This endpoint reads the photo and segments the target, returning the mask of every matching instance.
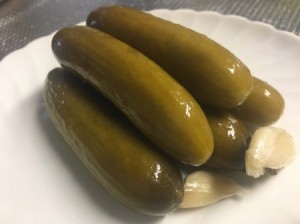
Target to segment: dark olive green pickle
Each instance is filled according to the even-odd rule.
[[[180,172],[159,149],[141,134],[117,108],[90,86],[76,77],[61,69],[55,69],[50,72],[45,82],[44,96],[47,112],[58,130],[64,138],[88,169],[110,194],[122,203],[138,211],[151,215],[164,215],[173,211],[178,207],[182,200],[183,194],[183,180]]]
[[[266,82],[259,79],[260,78],[253,77],[253,90],[246,100],[239,106],[230,110],[231,113],[249,125],[253,127],[262,126],[266,126],[271,124],[277,121],[281,116],[284,110],[284,106],[285,104],[284,100],[282,96],[276,89]]]
[[[211,157],[205,165],[217,169],[234,170],[244,170],[244,166],[245,152],[248,146],[250,139],[250,134],[249,132],[242,122],[231,114],[227,112],[216,110],[209,109],[205,111],[209,123],[213,133],[214,139],[214,149],[213,153]]]
[[[205,115],[199,105],[189,92],[184,88],[160,67],[148,58],[133,48],[111,36],[101,31],[89,27],[77,26],[62,29],[55,34],[52,41],[52,49],[57,59],[63,67],[76,71],[77,75],[91,84],[119,108],[131,121],[136,127],[163,150],[173,157],[182,162],[191,165],[198,166],[204,164],[211,155],[213,148],[213,137]]]
[[[206,36],[187,28],[136,9],[120,6],[111,6],[107,7],[101,7],[91,12],[87,19],[87,25],[98,29],[108,33],[133,47],[141,52],[158,64],[185,87],[194,96],[197,101],[219,108],[230,108],[235,107],[242,103],[252,90],[252,77],[248,68],[234,55],[222,46]]]

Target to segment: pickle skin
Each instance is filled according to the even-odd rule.
[[[108,7],[101,7],[91,12],[87,18],[86,23],[87,25],[106,32],[130,45],[144,54],[158,64],[183,85],[194,96],[197,101],[219,108],[224,109],[232,108],[241,104],[246,98],[252,90],[252,77],[249,70],[236,56],[220,45],[206,36],[182,26],[162,19],[145,12],[140,11],[132,8],[120,6],[112,6]]]
[[[173,211],[178,207],[182,200],[183,194],[183,181],[179,169],[146,138],[142,135],[114,105],[102,96],[91,87],[74,76],[61,69],[55,69],[50,72],[45,82],[44,96],[47,112],[58,130],[84,164],[95,177],[111,195],[124,204],[143,213],[151,215],[164,215]]]
[[[244,103],[237,107],[228,111],[244,122],[248,125],[254,127],[260,127],[270,125],[277,121],[281,116],[284,110],[284,106],[285,104],[284,99],[280,93],[276,89],[266,82],[261,80],[257,77],[253,77],[253,90]]]
[[[176,159],[182,162],[190,165],[197,166],[204,164],[211,155],[213,148],[213,138],[210,127],[204,114],[199,105],[187,90],[185,89],[155,63],[131,47],[105,33],[89,27],[77,26],[78,27],[65,28],[57,32],[54,36],[52,42],[52,48],[55,55],[60,64],[65,68],[75,71],[80,77],[89,82],[114,103],[143,133],[163,150]]]
[[[206,115],[214,136],[214,150],[211,157],[205,165],[212,168],[223,170],[245,170],[245,153],[248,147],[251,136],[248,130],[241,121],[231,114],[225,111],[221,111],[213,109],[205,110]]]

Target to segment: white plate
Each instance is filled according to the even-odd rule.
[[[299,157],[288,167],[275,176],[255,182],[250,186],[250,193],[239,199],[227,199],[216,204],[202,209],[186,210],[180,210],[166,217],[150,217],[139,214],[121,205],[113,199],[105,192],[68,148],[55,130],[45,114],[42,97],[43,82],[48,71],[57,65],[50,48],[52,34],[34,41],[24,48],[14,52],[1,61],[0,68],[0,223],[18,224],[51,223],[59,224],[106,223],[203,223],[207,224],[268,223],[287,223],[291,224],[300,222],[300,179],[299,175],[300,165]],[[286,101],[286,109],[284,115],[276,125],[287,129],[295,138],[296,147],[299,148],[300,107],[299,103],[300,95],[300,42],[299,38],[289,33],[278,31],[266,24],[249,21],[243,18],[235,16],[226,16],[211,12],[196,12],[189,10],[157,10],[152,12],[157,15],[185,25],[206,34],[232,51],[246,63],[254,74],[269,82],[282,93]]]

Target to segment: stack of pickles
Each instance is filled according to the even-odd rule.
[[[205,167],[216,170],[239,170],[245,173],[245,155],[253,134],[259,127],[271,125],[281,116],[284,106],[284,99],[275,89],[265,82],[252,76],[248,68],[229,51],[204,35],[184,27],[132,8],[117,6],[99,8],[89,14],[85,26],[79,26],[63,28],[56,33],[52,41],[52,50],[61,66],[50,71],[45,82],[44,97],[49,115],[58,130],[86,166],[109,193],[122,203],[143,213],[151,215],[165,215],[181,207],[185,196],[184,181],[177,162],[201,169]]]

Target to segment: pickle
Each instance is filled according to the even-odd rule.
[[[229,113],[228,112],[215,110],[209,109],[211,110],[205,111],[206,115],[214,136],[214,149],[213,153],[211,157],[206,164],[209,168],[210,167],[218,169],[237,170],[245,170],[245,153],[248,147],[250,139],[250,134],[246,127],[244,126],[242,122]]]
[[[183,194],[183,182],[181,174],[178,168],[152,143],[143,135],[132,124],[115,106],[87,84],[82,82],[79,78],[66,72],[61,69],[55,69],[50,72],[45,82],[44,96],[47,112],[58,130],[84,164],[95,177],[111,195],[124,204],[141,212],[152,215],[164,215],[173,211],[178,207],[182,200]]]
[[[213,137],[207,120],[202,110],[191,94],[156,64],[142,54],[126,44],[116,39],[105,33],[89,27],[77,26],[78,27],[65,28],[56,33],[52,42],[52,49],[57,59],[62,66],[73,71],[82,78],[88,81],[114,103],[138,128],[143,133],[163,150],[178,160],[184,163],[196,166],[200,165],[206,162],[211,155],[213,148]]]
[[[183,85],[194,96],[197,101],[219,108],[230,108],[235,107],[242,103],[252,90],[252,77],[249,70],[236,56],[220,45],[206,36],[177,24],[162,19],[154,16],[148,13],[131,8],[119,6],[112,6],[98,8],[90,13],[87,19],[87,25],[104,31],[137,49],[158,64]]]
[[[284,104],[285,106],[284,100],[280,93],[273,87],[266,82],[254,77],[253,80],[253,90],[244,103],[237,107],[230,110],[231,113],[246,123],[251,126],[266,126],[271,124],[275,122],[279,119],[282,114],[284,110]]]

